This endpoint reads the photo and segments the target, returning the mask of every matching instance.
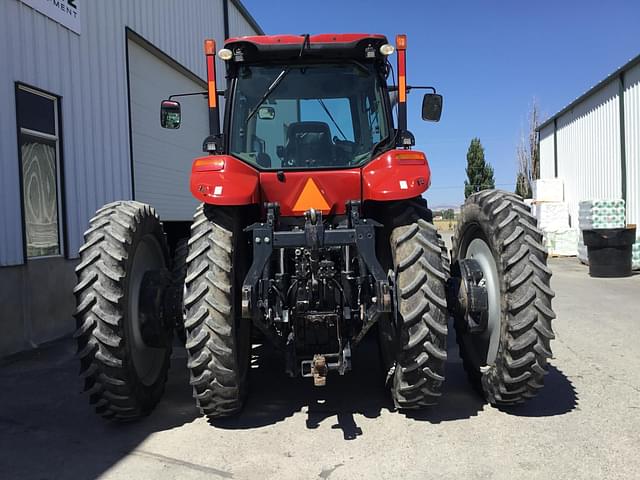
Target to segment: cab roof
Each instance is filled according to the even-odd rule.
[[[386,36],[379,34],[356,33],[336,34],[322,34],[308,35],[308,43],[305,44],[306,35],[294,35],[290,34],[234,37],[229,39],[224,43],[225,48],[232,50],[235,54],[238,49],[241,53],[241,59],[234,55],[234,61],[247,61],[274,58],[287,58],[299,56],[303,46],[305,47],[303,53],[315,57],[349,57],[354,58],[363,56],[366,48],[371,47],[375,50],[377,57],[379,47],[388,42]]]

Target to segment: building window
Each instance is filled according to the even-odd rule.
[[[60,216],[61,209],[60,178],[59,107],[59,98],[18,83],[16,90],[16,105],[19,136],[20,164],[22,179],[22,208],[25,233],[26,257],[30,258],[46,256],[61,255],[63,249]]]

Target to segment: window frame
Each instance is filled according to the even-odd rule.
[[[68,258],[66,220],[66,210],[64,190],[64,174],[62,154],[63,150],[61,104],[62,100],[61,96],[31,85],[21,82],[15,82],[15,92],[14,96],[16,119],[17,150],[20,198],[20,211],[22,231],[23,265],[29,261],[53,258]],[[56,187],[56,200],[58,231],[58,253],[49,255],[28,256],[25,208],[24,174],[23,169],[22,144],[23,136],[31,137],[54,143],[55,147]],[[25,92],[45,98],[53,102],[54,112],[54,135],[47,133],[22,127],[21,113],[18,98],[20,92]]]
[[[388,132],[387,136],[383,138],[384,142],[383,147],[378,150],[369,159],[365,159],[356,165],[338,166],[333,166],[329,169],[334,171],[362,168],[374,159],[395,147],[394,140],[396,136],[396,122],[394,116],[394,108],[389,100],[387,79],[378,69],[374,69],[373,74],[379,84],[381,97],[381,108]],[[223,115],[224,131],[230,132],[235,114],[238,79],[238,69],[228,73],[227,81],[228,85],[225,98],[225,107]],[[231,135],[223,135],[224,142],[223,151],[228,155],[248,165],[259,172],[275,172],[281,170],[277,168],[265,168],[233,154],[231,150]],[[306,65],[311,66],[324,65],[333,63],[331,59],[322,59],[317,61],[301,61],[293,66],[301,66]],[[295,168],[287,168],[287,172],[303,171],[308,172],[329,170],[325,165],[321,167]],[[260,66],[285,65],[281,62],[249,62],[247,66]],[[354,135],[358,135],[355,130],[356,126],[354,123]],[[352,60],[351,63],[360,63]]]

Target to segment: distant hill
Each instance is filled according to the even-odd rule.
[[[460,211],[460,207],[459,203],[454,205],[438,205],[432,206],[434,205],[429,205],[429,208],[433,211],[441,211],[449,209],[453,209],[455,213],[459,213]]]

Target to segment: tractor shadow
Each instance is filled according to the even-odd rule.
[[[548,373],[545,377],[544,384],[544,388],[540,391],[536,397],[523,404],[510,407],[500,407],[500,411],[510,415],[524,417],[546,417],[562,415],[566,414],[574,410],[578,405],[578,397],[577,392],[573,384],[568,377],[565,376],[563,372],[553,365],[549,365]]]
[[[353,370],[344,376],[330,373],[325,387],[314,387],[311,378],[291,378],[284,373],[285,367],[283,357],[268,345],[261,345],[254,349],[254,358],[250,375],[250,389],[246,405],[241,414],[233,418],[209,421],[213,427],[228,429],[250,429],[263,427],[283,421],[297,413],[306,413],[306,428],[316,430],[324,421],[333,421],[332,428],[341,430],[345,439],[350,440],[362,435],[362,429],[356,424],[355,415],[361,415],[367,418],[377,418],[383,410],[393,410],[393,404],[384,387],[376,343],[367,338],[353,353]]]
[[[97,478],[139,447],[142,442],[154,433],[177,428],[191,423],[200,416],[191,395],[184,349],[175,348],[164,396],[152,414],[138,421],[129,423],[117,423],[105,420],[96,415],[82,391],[82,383],[78,375],[78,362],[75,356],[75,341],[65,339],[1,362],[0,371],[0,478]]]
[[[263,427],[281,422],[298,413],[306,413],[306,428],[315,430],[324,422],[331,422],[331,428],[341,430],[345,440],[353,440],[363,434],[356,417],[377,418],[385,411],[403,415],[411,421],[420,421],[434,424],[471,418],[488,407],[485,401],[472,387],[463,368],[454,335],[449,335],[449,341],[445,383],[439,404],[417,412],[396,412],[387,390],[384,385],[377,343],[373,336],[366,338],[353,352],[353,370],[343,377],[331,372],[324,387],[314,387],[311,378],[290,378],[284,372],[284,359],[268,345],[255,346],[250,379],[250,390],[246,405],[240,415],[228,419],[208,420],[213,427],[225,429],[250,429]],[[571,382],[559,369],[551,365],[545,380],[545,386],[537,397],[522,405],[507,409],[501,408],[507,414],[526,417],[538,417],[562,415],[573,410],[577,404],[577,395]]]

